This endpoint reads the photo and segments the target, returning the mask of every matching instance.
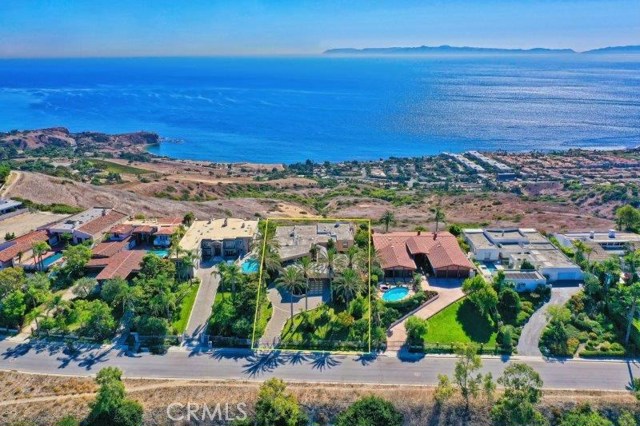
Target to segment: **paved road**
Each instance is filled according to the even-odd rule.
[[[190,379],[261,380],[271,377],[278,377],[291,382],[302,382],[370,383],[410,385],[436,385],[438,373],[452,374],[456,358],[444,356],[428,356],[423,358],[401,359],[395,355],[374,356],[286,353],[277,351],[255,354],[249,351],[231,350],[203,351],[171,350],[164,357],[145,353],[132,355],[113,349],[86,349],[73,356],[64,353],[62,344],[43,346],[5,340],[0,342],[0,369],[35,373],[72,375],[81,376],[94,375],[103,367],[116,366],[122,369],[127,377]],[[624,390],[633,375],[640,376],[640,364],[629,361],[603,361],[587,360],[547,361],[537,357],[515,357],[510,360],[506,358],[485,358],[483,371],[499,376],[507,364],[513,360],[520,360],[530,365],[540,373],[548,389],[579,389]]]
[[[215,269],[212,262],[202,262],[196,271],[196,275],[200,280],[200,284],[185,333],[192,338],[197,339],[201,333],[206,332],[208,321],[212,312],[212,306],[214,302],[220,279],[218,273],[213,273]]]
[[[543,331],[547,324],[548,320],[546,314],[549,307],[555,305],[563,305],[575,294],[580,291],[580,287],[561,287],[552,289],[550,300],[534,313],[523,328],[517,347],[517,354],[525,356],[540,356],[542,355],[539,349],[538,344]]]

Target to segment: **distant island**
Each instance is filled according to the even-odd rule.
[[[365,48],[360,49],[354,48],[340,48],[325,50],[324,54],[352,55],[355,54],[376,55],[383,54],[405,54],[409,55],[432,54],[583,54],[606,53],[640,53],[640,45],[607,47],[581,52],[577,52],[572,49],[558,49],[542,48],[520,49],[512,49],[484,47],[454,46],[445,45],[439,46],[426,46],[411,47]]]

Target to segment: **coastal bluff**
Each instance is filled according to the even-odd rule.
[[[0,147],[21,152],[46,149],[70,149],[77,152],[104,151],[118,152],[142,150],[146,146],[159,143],[160,139],[158,134],[144,131],[119,134],[109,134],[97,132],[83,132],[73,133],[63,126],[50,128],[31,130],[12,130],[8,132],[0,132]]]

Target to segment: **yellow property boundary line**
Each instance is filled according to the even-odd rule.
[[[299,218],[267,218],[264,227],[264,233],[260,258],[259,273],[259,282],[256,303],[256,309],[254,317],[254,324],[251,343],[251,349],[256,351],[265,350],[277,350],[283,352],[293,352],[297,353],[302,351],[325,352],[335,354],[344,354],[349,355],[356,354],[371,353],[372,325],[372,296],[371,287],[372,235],[371,219],[365,218]],[[368,321],[369,325],[368,330],[368,352],[349,351],[315,350],[311,348],[299,349],[282,349],[256,346],[256,330],[260,307],[260,298],[263,279],[263,267],[266,250],[267,233],[269,228],[269,221],[278,222],[307,222],[310,224],[316,223],[339,222],[345,222],[366,223],[368,226],[368,276],[367,280],[368,288]]]

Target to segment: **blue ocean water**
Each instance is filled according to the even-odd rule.
[[[176,158],[224,161],[284,162],[362,159],[436,154],[443,151],[486,150],[512,150],[623,147],[640,145],[640,60],[639,56],[557,55],[523,55],[484,57],[319,57],[8,60],[0,60],[0,130],[65,126],[75,131],[129,132],[139,130],[153,131],[168,139],[151,151]]]

